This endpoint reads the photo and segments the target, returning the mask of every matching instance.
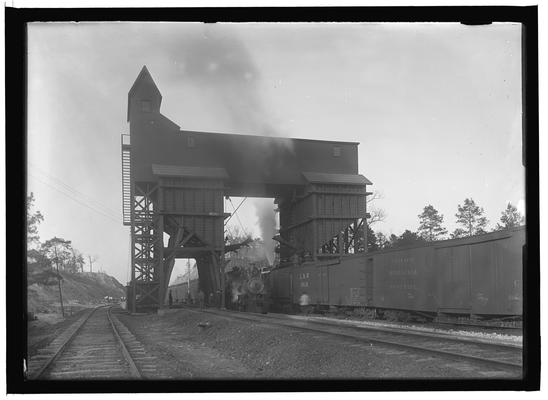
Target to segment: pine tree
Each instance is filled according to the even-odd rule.
[[[468,232],[465,230],[460,228],[456,228],[451,234],[451,238],[460,238],[468,236]]]
[[[517,210],[517,208],[508,202],[506,210],[502,211],[500,220],[503,224],[497,224],[496,230],[507,229],[523,225],[525,223],[525,219],[523,215]]]
[[[416,233],[409,230],[405,230],[399,237],[391,233],[389,240],[390,244],[388,247],[392,248],[396,248],[409,246],[413,246],[425,243],[425,240]]]
[[[420,215],[418,215],[420,224],[417,232],[419,235],[421,237],[427,241],[434,241],[440,239],[443,235],[447,234],[447,230],[442,226],[443,220],[443,215],[439,214],[437,210],[431,205],[426,205],[423,211]]]
[[[456,237],[471,236],[479,234],[486,233],[485,228],[489,222],[483,215],[485,210],[481,207],[477,206],[472,198],[466,198],[463,206],[458,205],[458,211],[455,215],[457,219],[456,222],[462,226],[462,228],[456,228],[451,237]]]
[[[388,238],[381,232],[376,232],[377,246],[378,249],[385,249],[390,247],[390,242]]]
[[[374,251],[379,249],[377,243],[377,238],[375,232],[371,229],[370,225],[367,225],[367,245],[368,251]]]

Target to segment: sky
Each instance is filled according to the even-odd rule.
[[[519,24],[495,24],[484,26],[433,23],[299,24],[101,23],[34,23],[28,28],[28,189],[36,197],[35,207],[45,216],[39,230],[42,242],[54,236],[66,238],[84,254],[98,256],[95,265],[126,284],[130,273],[129,228],[122,225],[120,135],[130,133],[126,119],[127,94],[143,65],[147,67],[163,96],[161,112],[184,129],[203,131],[359,142],[359,172],[374,183],[370,188],[383,196],[372,205],[385,211],[386,219],[372,228],[388,235],[418,229],[418,215],[426,205],[431,204],[442,214],[448,231],[455,229],[456,206],[471,196],[484,210],[492,229],[509,201],[524,211],[524,169],[521,163],[521,28]],[[256,200],[247,200],[230,224],[258,237]],[[226,202],[226,211],[233,212],[231,202]],[[241,199],[231,199],[235,207]]]

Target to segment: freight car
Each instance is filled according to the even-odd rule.
[[[171,293],[174,304],[179,304],[183,303],[188,304],[194,304],[198,302],[199,283],[199,279],[190,280],[190,291],[189,288],[189,282],[184,282],[178,283],[174,285],[169,286],[168,291],[168,295],[170,291]]]
[[[522,271],[523,267],[522,252],[525,242],[525,227],[489,233],[472,237],[431,242],[426,245],[377,251],[358,255],[347,255],[333,259],[292,265],[272,269],[270,276],[270,289],[272,305],[280,311],[288,311],[294,307],[302,293],[306,292],[316,308],[333,307],[344,307],[359,308],[378,316],[394,311],[409,315],[420,315],[429,319],[448,317],[455,319],[494,320],[520,320],[522,313]]]

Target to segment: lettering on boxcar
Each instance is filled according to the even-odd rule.
[[[396,257],[391,259],[390,269],[388,273],[391,276],[402,276],[417,275],[417,270],[414,264],[415,262],[414,257]]]
[[[298,285],[302,288],[306,288],[309,287],[309,283],[308,281],[310,274],[308,273],[299,273],[298,276],[300,281],[300,285]]]
[[[489,298],[483,293],[482,294],[481,292],[476,294],[476,298],[479,304],[480,304],[483,306],[485,306],[488,302]]]
[[[350,288],[350,300],[352,305],[361,305],[365,297],[365,289],[363,288]]]

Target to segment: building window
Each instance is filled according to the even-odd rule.
[[[333,156],[336,157],[340,157],[341,153],[341,147],[337,146],[334,146],[333,149]]]
[[[152,111],[151,102],[150,100],[142,100],[141,103],[141,108],[143,112],[150,112]]]
[[[188,136],[187,141],[187,145],[190,149],[191,148],[195,147],[195,137],[191,136]]]

